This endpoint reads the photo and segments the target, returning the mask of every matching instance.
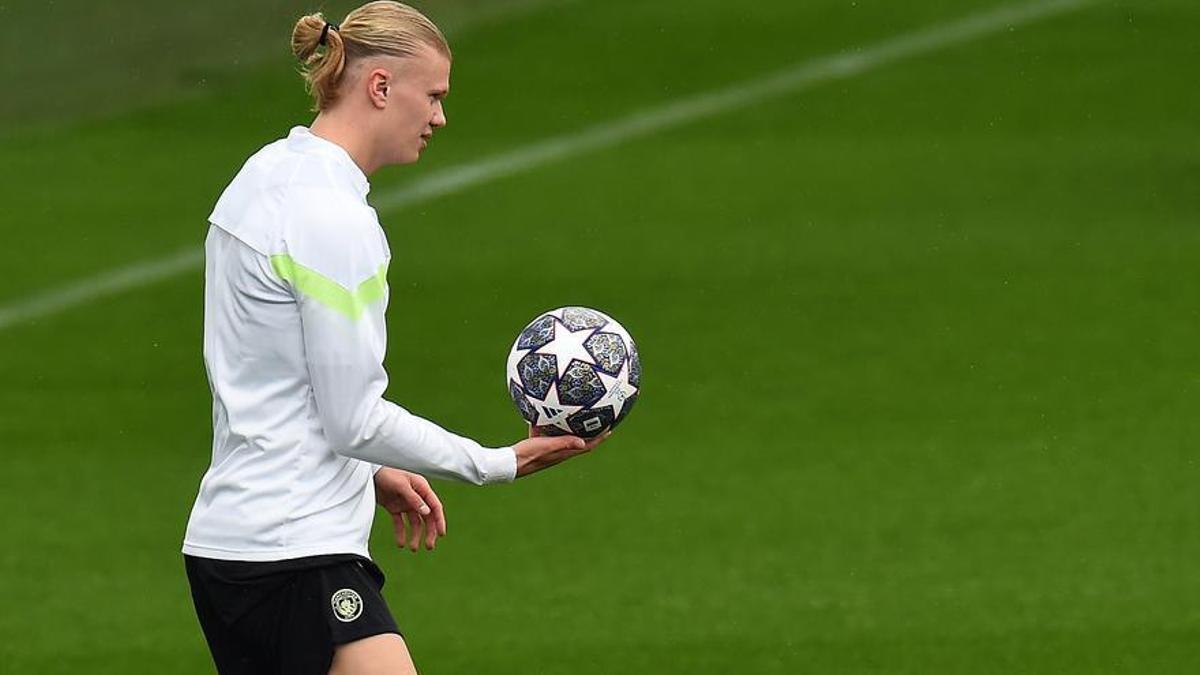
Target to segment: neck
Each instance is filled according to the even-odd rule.
[[[369,141],[361,124],[354,124],[347,116],[338,114],[336,110],[321,111],[310,126],[310,131],[315,135],[342,147],[366,176],[372,175],[380,166],[372,151],[372,145]]]

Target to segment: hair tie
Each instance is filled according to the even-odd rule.
[[[339,31],[339,26],[336,24],[326,22],[322,30],[318,44],[322,46],[326,45],[328,33],[331,29],[335,31]]]

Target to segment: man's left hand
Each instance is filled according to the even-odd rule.
[[[423,538],[426,550],[434,550],[438,538],[446,535],[446,523],[442,504],[426,479],[420,475],[384,466],[374,476],[377,503],[387,510],[393,521],[396,542],[399,548],[408,548],[414,552],[418,551]]]

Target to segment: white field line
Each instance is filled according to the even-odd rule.
[[[550,138],[516,150],[437,172],[401,188],[384,193],[373,200],[379,210],[393,210],[451,194],[590,151],[609,147],[635,138],[803,90],[831,81],[849,78],[907,58],[922,55],[1036,21],[1083,8],[1096,0],[1048,0],[1002,7],[892,38],[876,45],[807,61],[742,83],[634,114],[578,132]],[[0,307],[0,330],[28,321],[56,314],[87,302],[152,284],[201,266],[202,251],[188,248],[168,257],[115,269]]]
[[[379,210],[395,209],[447,195],[586,152],[611,146],[673,127],[807,89],[817,85],[854,76],[906,58],[921,55],[1034,21],[1081,8],[1095,0],[1050,0],[1000,8],[890,39],[874,46],[812,60],[733,86],[688,98],[657,108],[640,112],[572,134],[550,138],[520,149],[435,173],[394,191],[386,192],[373,200]]]
[[[0,330],[22,323],[58,313],[100,298],[113,295],[168,279],[199,267],[203,261],[203,249],[190,247],[168,256],[115,269],[87,278],[59,288],[38,293],[23,300],[0,308]]]

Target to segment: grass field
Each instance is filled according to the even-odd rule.
[[[646,375],[637,411],[597,453],[511,486],[482,489],[439,483],[451,530],[434,554],[398,554],[381,526],[372,550],[389,577],[386,594],[424,673],[1200,673],[1200,469],[1196,457],[1200,426],[1200,90],[1195,86],[1200,6],[1188,0],[1102,1],[725,110],[380,213],[393,245],[389,398],[487,444],[511,443],[523,430],[504,389],[504,357],[515,333],[541,310],[566,304],[594,305],[616,316],[638,339]],[[202,277],[194,265],[168,278],[0,328],[0,673],[212,673],[188,595],[178,545],[210,447],[210,400],[200,354]],[[244,22],[232,0],[141,9],[131,0],[92,5],[71,1],[0,10],[30,29],[5,39],[10,102],[0,109],[0,314],[43,291],[200,246],[210,205],[247,155],[308,118],[306,97],[286,57],[286,36],[300,5],[262,2]],[[996,1],[764,0],[745,6],[716,0],[496,1],[425,3],[434,19],[445,18],[456,56],[449,120],[419,165],[374,176],[372,198],[384,199],[423,177],[749,81],[778,70],[991,10]],[[581,247],[595,255],[582,265],[563,251]]]

